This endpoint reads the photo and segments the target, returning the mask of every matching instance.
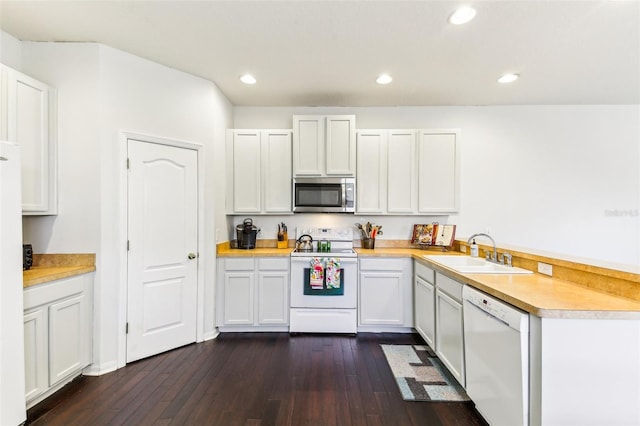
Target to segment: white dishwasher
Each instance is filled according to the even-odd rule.
[[[529,425],[529,314],[492,297],[465,284],[463,290],[464,331],[466,374],[466,391],[475,404],[477,409],[491,426]]]

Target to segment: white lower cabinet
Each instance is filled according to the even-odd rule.
[[[224,284],[220,287],[217,306],[218,308],[217,325],[221,331],[239,331],[275,327],[274,330],[280,330],[289,325],[289,257],[272,258],[268,257],[249,257],[237,258],[229,257],[219,259],[218,263],[220,280]]]
[[[436,286],[435,303],[436,307],[435,348],[436,354],[462,386],[465,386],[464,355],[463,322],[462,293],[462,284],[446,276],[436,272]]]
[[[81,374],[83,368],[91,364],[92,296],[93,274],[84,274],[26,288],[24,292],[25,379],[26,385],[25,399],[29,408],[50,395],[73,378]]]
[[[360,326],[395,327],[413,327],[413,310],[412,271],[412,260],[404,258],[360,258],[359,263],[359,289],[358,312]]]
[[[414,322],[416,331],[419,333],[430,347],[435,350],[435,275],[434,270],[416,261],[414,267]]]
[[[46,307],[42,307],[24,314],[24,333],[25,355],[25,400],[30,401],[45,391],[48,387],[48,367],[47,332]]]

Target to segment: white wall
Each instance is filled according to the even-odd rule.
[[[33,243],[35,252],[53,253],[68,252],[93,252],[97,254],[97,264],[94,306],[94,372],[106,371],[122,365],[124,352],[123,306],[120,297],[126,283],[121,282],[120,258],[124,248],[118,234],[124,222],[120,178],[125,152],[120,132],[125,131],[196,143],[203,145],[205,186],[205,238],[212,243],[200,248],[205,280],[205,323],[203,327],[205,337],[214,334],[215,223],[218,191],[217,175],[220,162],[214,161],[218,144],[224,147],[224,129],[229,126],[232,113],[230,104],[213,83],[154,63],[106,46],[88,43],[23,43],[23,71],[57,88],[59,97],[59,118],[60,202],[58,216],[28,218],[23,221],[24,235]]]
[[[383,107],[335,108],[237,107],[234,111],[234,127],[239,128],[292,128],[292,114],[355,114],[357,129],[392,128],[461,128],[461,206],[459,214],[449,216],[448,222],[458,225],[457,236],[464,237],[476,232],[490,231],[499,245],[555,254],[567,258],[583,258],[592,264],[614,263],[625,270],[640,264],[640,106],[508,106],[486,107]],[[410,238],[411,224],[448,220],[426,216],[385,217],[365,216],[383,224],[385,234],[382,238]],[[275,225],[280,218],[258,217],[255,222],[275,235]],[[323,219],[344,226],[349,226],[362,217],[341,216]],[[298,215],[287,218],[294,223],[311,224],[318,220]],[[273,238],[268,233],[262,238]]]
[[[0,31],[0,63],[10,67],[21,72],[22,66],[21,42],[11,35],[3,31]]]

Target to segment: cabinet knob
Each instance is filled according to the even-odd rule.
[[[189,253],[188,255],[188,259],[190,259],[191,260],[196,258],[198,256],[194,253]]]

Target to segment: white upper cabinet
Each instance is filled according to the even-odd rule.
[[[313,116],[299,115],[294,115],[293,120],[293,175],[302,177],[325,176],[346,176],[351,177],[355,176],[356,158],[355,116],[348,115]]]
[[[263,214],[284,214],[292,212],[291,199],[291,130],[229,130],[227,134],[227,164],[232,166],[229,169],[227,187],[227,213],[232,214],[240,213]]]
[[[271,130],[269,131],[263,131],[261,137],[262,148],[263,182],[263,209],[264,213],[292,213],[292,178],[292,166],[291,162],[292,148],[292,132],[288,130],[279,131]]]
[[[231,132],[230,139],[227,140],[227,155],[231,154],[231,161],[227,161],[227,164],[232,164],[232,175],[231,184],[232,190],[229,199],[231,202],[231,209],[230,213],[260,213],[262,204],[261,195],[261,152],[260,131],[256,130],[237,130]]]
[[[387,152],[387,140],[388,132],[384,130],[362,130],[357,132],[357,150],[356,209],[358,213],[366,214],[369,213],[386,213],[387,176],[387,164],[386,160]]]
[[[388,166],[387,185],[387,212],[399,214],[412,214],[416,212],[417,206],[416,150],[416,133],[412,130],[390,130],[389,137],[387,159]]]
[[[294,176],[320,176],[324,174],[324,158],[325,148],[324,137],[325,131],[324,116],[293,116],[293,170]]]
[[[22,169],[22,205],[23,215],[51,215],[57,213],[57,159],[55,129],[56,125],[55,91],[47,85],[8,67],[1,66],[1,80],[2,86],[0,100],[1,109],[0,118],[0,135],[4,139],[17,143],[21,146]]]
[[[393,214],[402,215],[425,214],[442,214],[456,212],[458,207],[458,173],[458,130],[358,130],[357,135],[357,199],[356,214]]]
[[[458,180],[459,173],[457,149],[458,135],[458,130],[421,130],[419,134],[418,149],[418,162],[419,184],[418,209],[419,213],[452,213],[458,210]]]
[[[342,116],[330,116],[326,117],[326,174],[332,176],[347,176],[354,177],[356,173],[356,141],[355,116],[347,115]]]

